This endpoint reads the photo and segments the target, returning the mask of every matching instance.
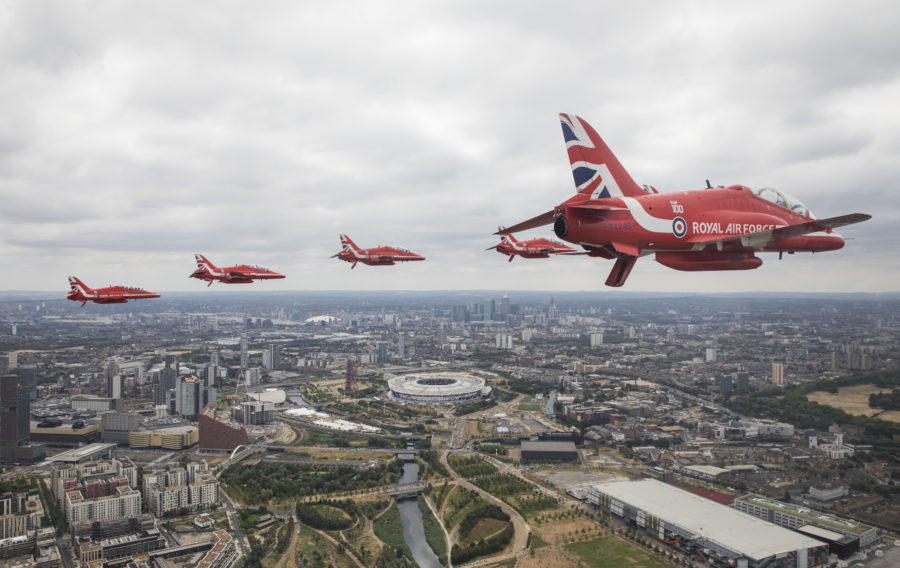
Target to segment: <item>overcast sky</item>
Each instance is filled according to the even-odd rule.
[[[583,257],[512,261],[486,248],[498,242],[491,232],[549,210],[574,193],[557,114],[574,113],[591,122],[639,184],[651,184],[663,192],[702,188],[706,182],[776,187],[803,200],[819,218],[864,211],[874,219],[840,230],[851,241],[839,252],[785,256],[763,253],[764,266],[752,271],[689,273],[667,269],[647,256],[637,262],[624,291],[900,291],[900,5],[895,2],[727,2],[362,2],[46,2],[0,1],[0,290],[67,290],[66,275],[77,275],[89,285],[129,284],[156,291],[204,289],[205,283],[189,279],[196,251],[218,264],[260,263],[287,275],[286,280],[256,283],[241,290],[489,289],[504,290],[601,290],[613,262]],[[333,258],[343,231],[364,247],[383,244],[410,248],[429,260],[390,267],[350,266]],[[553,236],[550,226],[521,233],[519,237]]]

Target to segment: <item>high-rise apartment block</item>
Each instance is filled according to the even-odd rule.
[[[772,364],[772,382],[777,385],[782,386],[784,385],[784,364],[776,362]]]
[[[62,506],[64,515],[70,524],[81,521],[108,521],[138,517],[141,513],[141,499],[140,492],[132,488],[137,482],[137,469],[131,461],[126,459],[120,460],[100,461],[69,465],[54,465],[51,470],[51,487],[54,495]]]
[[[214,475],[208,470],[208,464],[204,461],[189,464],[185,467],[167,471],[159,470],[143,476],[145,500],[149,509],[156,515],[162,515],[169,511],[180,509],[188,509],[193,510],[211,507],[218,503],[218,482]]]

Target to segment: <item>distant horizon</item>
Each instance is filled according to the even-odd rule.
[[[365,294],[372,295],[413,294],[418,296],[433,295],[471,295],[504,294],[530,295],[549,294],[563,296],[580,296],[591,295],[606,296],[610,299],[649,297],[801,297],[805,298],[846,297],[876,298],[892,297],[900,300],[900,292],[890,291],[873,292],[861,291],[834,292],[770,291],[638,291],[617,290],[611,293],[608,289],[588,290],[572,290],[492,289],[474,289],[349,289],[337,290],[331,289],[259,290],[247,291],[234,289],[206,290],[152,290],[164,296],[168,295],[179,296],[203,295],[226,296],[230,295],[251,298],[255,296],[271,295],[320,294],[350,295]],[[66,291],[46,290],[0,290],[0,301],[7,297],[14,297],[18,299],[26,295],[38,295],[42,299],[65,299]],[[139,302],[153,302],[154,299]]]

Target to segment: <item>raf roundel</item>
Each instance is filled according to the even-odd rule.
[[[685,220],[681,217],[677,217],[673,219],[672,225],[672,229],[673,233],[676,237],[680,238],[684,237],[687,231],[687,224]]]

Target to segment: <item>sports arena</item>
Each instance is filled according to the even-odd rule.
[[[437,373],[421,373],[404,375],[391,378],[388,382],[390,396],[395,400],[420,404],[432,404],[436,405],[455,404],[481,400],[490,396],[492,387],[486,387],[484,379],[470,374],[453,372],[439,372]]]

